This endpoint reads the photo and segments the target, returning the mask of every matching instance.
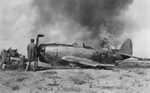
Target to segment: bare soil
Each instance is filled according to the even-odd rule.
[[[122,63],[121,64],[120,62],[119,67],[115,67],[110,70],[100,69],[52,69],[39,71],[35,72],[31,71],[25,72],[27,71],[20,71],[13,69],[14,70],[10,69],[4,71],[0,71],[0,93],[150,93],[150,70],[149,65],[150,67],[150,62],[141,62],[127,61]]]

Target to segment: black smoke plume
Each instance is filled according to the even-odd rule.
[[[60,33],[66,34],[64,36],[68,39],[77,33],[81,32],[82,35],[78,38],[83,41],[90,40],[97,40],[97,38],[100,38],[104,36],[100,35],[103,31],[107,34],[109,38],[113,37],[117,37],[121,35],[123,33],[125,25],[126,25],[122,16],[126,10],[127,10],[129,5],[134,1],[132,0],[34,0],[33,2],[33,6],[37,8],[37,11],[38,19],[35,24],[35,28],[36,32],[34,30],[33,33],[48,33],[52,31],[52,29],[48,29],[50,27],[54,26],[59,23],[62,24],[69,22],[69,24],[64,26],[67,26],[65,30],[61,30]],[[107,30],[102,30],[101,26],[102,27],[107,27]],[[86,35],[86,33],[90,33],[90,35]],[[48,28],[46,30],[43,28]],[[82,30],[80,29],[78,28],[82,28]]]

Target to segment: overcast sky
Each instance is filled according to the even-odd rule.
[[[134,53],[135,56],[146,57],[150,58],[150,0],[134,0],[134,2],[130,7],[129,11],[127,13],[128,17],[129,15],[131,19],[135,21],[134,22],[136,25],[134,29],[132,30],[134,30],[133,37],[130,37],[133,39]]]

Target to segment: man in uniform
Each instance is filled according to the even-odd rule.
[[[34,39],[29,40],[32,41],[28,44],[27,48],[27,52],[29,65],[28,63],[26,69],[28,71],[30,67],[31,63],[32,62],[36,62],[37,60],[37,50],[35,42],[34,44]]]

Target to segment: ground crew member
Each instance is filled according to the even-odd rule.
[[[18,66],[18,70],[24,71],[22,70],[24,70],[24,66],[27,64],[25,62],[27,61],[24,55],[22,57],[21,55]]]
[[[37,53],[36,44],[34,43],[34,39],[29,40],[32,42],[28,44],[27,49],[28,60],[29,64],[27,64],[26,71],[28,71],[30,67],[32,61],[33,62],[37,61]]]
[[[7,60],[7,51],[4,49],[1,54],[1,61],[2,69],[5,69],[6,64]]]

